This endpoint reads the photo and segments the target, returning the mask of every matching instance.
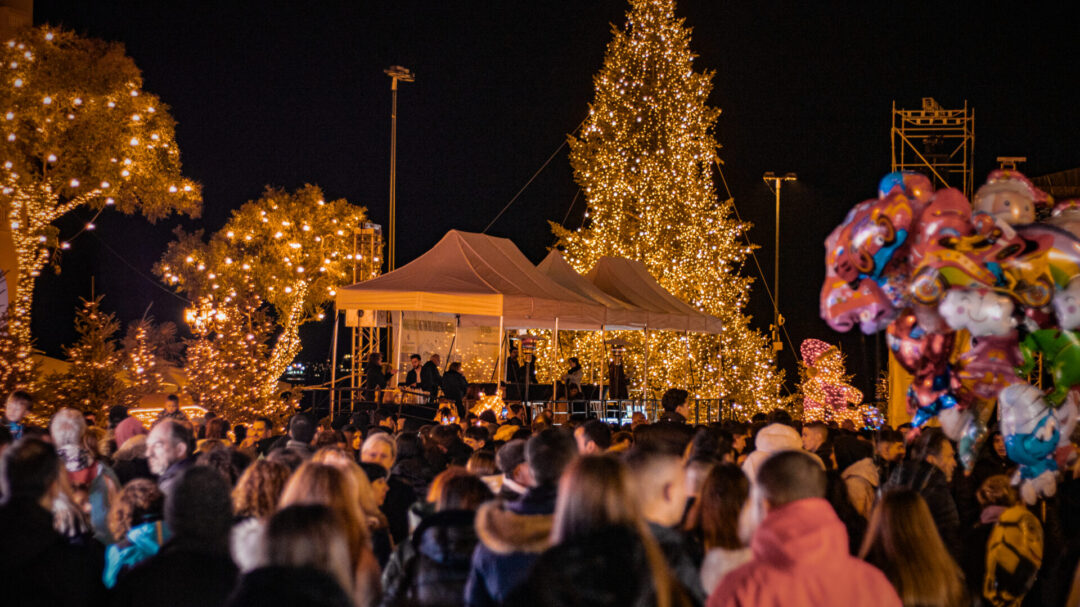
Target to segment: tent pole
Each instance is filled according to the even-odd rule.
[[[334,324],[332,338],[330,361],[331,370],[330,393],[330,411],[335,412],[335,404],[339,403],[336,397],[336,359],[338,343],[338,335],[339,311],[335,301],[333,314]]]
[[[605,380],[607,373],[606,344],[605,337],[605,326],[601,325],[601,340],[600,373],[599,386],[601,410],[605,418],[607,413],[606,404],[606,400],[604,392]],[[619,422],[621,425],[622,419],[621,410],[620,408]]]
[[[400,372],[402,355],[403,331],[403,311],[397,310],[395,313],[394,327],[396,335],[392,347],[394,355],[394,365],[393,370],[399,371],[393,375],[393,384],[395,387],[400,385]]]
[[[646,326],[644,332],[645,357],[644,362],[644,388],[643,399],[646,410],[649,408],[649,394],[648,390],[649,382],[649,333],[648,326]]]
[[[688,331],[684,331],[684,341],[686,346],[688,369],[688,374],[691,381],[691,385],[695,385],[695,382],[693,368],[693,364],[691,358],[691,350],[688,335]],[[695,403],[694,422],[696,424],[700,423],[700,399],[694,399],[698,402]]]
[[[498,386],[500,386],[505,378],[503,367],[505,363],[503,352],[503,345],[505,336],[504,331],[504,317],[500,314],[499,321],[499,338],[498,355],[496,363],[496,391],[498,394]]]
[[[555,320],[553,336],[555,355],[555,364],[557,370],[560,359],[559,336],[559,319],[556,315]],[[557,400],[557,387],[558,379],[557,375],[553,374],[553,387],[552,400]]]

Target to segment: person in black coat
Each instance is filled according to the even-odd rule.
[[[194,466],[182,473],[170,492],[166,494],[165,519],[174,537],[164,544],[158,553],[135,567],[119,581],[113,592],[112,603],[115,607],[132,606],[142,607],[199,605],[206,607],[216,607],[224,604],[236,581],[237,569],[229,555],[228,539],[232,521],[232,509],[229,484],[219,472],[208,467]]]
[[[364,399],[368,401],[375,401],[378,396],[380,391],[386,388],[392,375],[396,374],[396,369],[391,369],[385,373],[383,369],[382,353],[375,352],[370,355],[365,368]]]
[[[482,503],[492,498],[490,490],[481,480],[473,476],[457,476],[448,479],[436,506],[436,512],[423,519],[410,538],[399,546],[383,574],[383,606],[410,605],[420,607],[456,607],[463,604],[465,586],[469,575],[471,559],[478,540],[475,524],[475,510]]]
[[[955,560],[959,563],[964,562],[959,513],[949,485],[957,465],[954,448],[940,428],[925,428],[912,446],[913,458],[896,467],[885,486],[885,490],[897,487],[913,489],[919,493],[927,503],[940,536]]]
[[[5,451],[3,458],[3,484],[5,496],[0,508],[0,604],[30,607],[59,605],[70,606],[96,606],[104,603],[105,591],[101,577],[104,564],[103,558],[89,547],[71,545],[65,538],[53,529],[53,516],[45,507],[59,491],[60,460],[53,446],[37,438],[29,437],[16,442]]]
[[[461,363],[456,361],[449,365],[449,367],[442,379],[442,389],[445,397],[454,401],[457,407],[459,419],[464,417],[465,413],[464,405],[464,401],[468,388],[468,381],[465,376],[461,373]]]
[[[442,379],[440,369],[441,360],[439,354],[432,354],[428,362],[425,363],[421,369],[420,376],[420,381],[421,389],[429,394],[432,404],[437,401],[439,390],[442,384]]]

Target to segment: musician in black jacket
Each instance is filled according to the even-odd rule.
[[[420,372],[420,386],[422,390],[429,393],[431,402],[436,402],[438,397],[439,389],[442,383],[442,379],[440,369],[440,355],[434,352],[431,356],[428,362],[423,365]]]

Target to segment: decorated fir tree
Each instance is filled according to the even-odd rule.
[[[121,325],[114,314],[102,311],[102,295],[89,299],[83,299],[81,308],[76,312],[75,327],[78,337],[76,342],[63,348],[69,367],[63,372],[50,374],[45,378],[43,406],[51,408],[72,407],[103,418],[111,406],[121,404],[134,404],[127,389],[118,372],[123,359],[116,337]]]
[[[752,280],[739,273],[751,248],[744,237],[749,225],[733,218],[733,200],[718,201],[713,177],[718,147],[713,132],[720,110],[708,104],[713,74],[694,70],[689,29],[675,15],[674,0],[632,0],[624,28],[614,29],[601,70],[594,78],[595,95],[580,135],[570,138],[572,168],[587,201],[586,225],[576,230],[553,225],[567,261],[579,271],[587,272],[601,256],[619,256],[641,261],[665,288],[686,302],[725,321],[723,334],[714,336],[661,333],[650,335],[649,387],[654,397],[667,387],[689,387],[701,398],[721,398],[735,404],[738,416],[745,417],[781,404],[782,373],[777,371],[767,338],[751,327],[744,311]],[[642,388],[645,344],[641,332],[618,336],[632,343],[625,358],[634,387]],[[598,338],[580,336],[570,345],[583,361],[597,359]]]

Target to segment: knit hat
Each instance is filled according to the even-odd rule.
[[[750,481],[754,482],[756,478],[756,471],[765,460],[774,453],[792,450],[803,450],[801,436],[793,427],[784,424],[774,423],[762,428],[754,438],[754,451],[749,454],[742,465],[742,469]],[[814,454],[806,452],[820,462],[820,458]]]
[[[121,446],[129,439],[136,435],[149,434],[148,430],[144,427],[141,421],[134,417],[128,417],[119,423],[115,430],[115,435],[117,447]]]

